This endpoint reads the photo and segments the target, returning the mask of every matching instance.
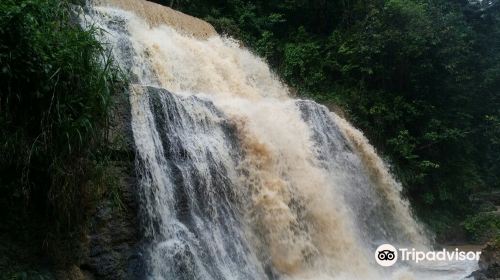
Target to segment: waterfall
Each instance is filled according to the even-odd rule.
[[[89,8],[82,18],[82,26],[97,26],[103,30],[100,40],[108,45],[117,63],[130,77],[131,85],[129,91],[132,115],[132,129],[136,147],[142,227],[147,279],[438,279],[459,279],[474,270],[447,264],[437,267],[413,267],[402,264],[389,268],[378,267],[374,259],[374,248],[383,243],[420,248],[430,248],[430,242],[421,226],[413,217],[408,203],[401,195],[401,186],[391,175],[387,167],[361,132],[325,107],[314,102],[292,98],[287,87],[272,73],[266,63],[230,38],[221,37],[206,23],[155,4],[139,1],[115,1]]]

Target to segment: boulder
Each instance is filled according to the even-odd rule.
[[[500,237],[497,237],[496,239],[488,243],[483,249],[480,257],[479,264],[479,270],[473,273],[472,276],[477,280],[495,280],[500,279]]]

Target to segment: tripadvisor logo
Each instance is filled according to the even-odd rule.
[[[375,252],[375,259],[378,264],[386,267],[391,266],[395,264],[398,258],[398,253],[395,247],[389,244],[383,244],[378,247]]]
[[[378,264],[382,266],[387,267],[394,265],[398,260],[407,261],[418,263],[422,261],[478,261],[481,253],[480,251],[475,252],[473,251],[461,251],[457,248],[454,250],[449,250],[443,249],[439,251],[419,251],[414,248],[409,249],[407,248],[401,248],[397,249],[393,246],[389,244],[383,244],[378,247],[375,252],[375,259]]]

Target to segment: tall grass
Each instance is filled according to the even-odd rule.
[[[119,92],[123,84],[118,71],[113,67],[108,53],[94,36],[99,30],[83,30],[76,24],[68,1],[54,0],[1,0],[0,5],[0,209],[17,209],[25,213],[35,211],[59,232],[71,229],[83,222],[91,196],[105,183],[108,152],[107,134],[113,93]]]

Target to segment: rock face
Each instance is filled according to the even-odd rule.
[[[109,135],[113,150],[112,157],[112,166],[110,172],[114,182],[115,189],[108,193],[105,198],[96,207],[92,216],[88,233],[83,243],[82,261],[79,265],[83,279],[139,279],[143,274],[139,242],[140,238],[138,213],[138,209],[134,160],[135,156],[133,138],[130,123],[130,106],[127,93],[117,98],[111,121],[111,127]]]
[[[98,206],[96,213],[92,220],[91,231],[87,239],[87,255],[80,267],[87,278],[93,279],[135,279],[140,278],[141,272],[141,260],[138,245],[138,236],[137,229],[138,227],[134,194],[131,190],[132,183],[135,178],[124,175],[121,179],[127,189],[123,188],[123,205],[121,209],[114,205],[112,201],[107,201]]]
[[[61,260],[64,264],[54,271],[55,278],[59,280],[113,280],[142,279],[145,274],[140,243],[141,238],[137,187],[138,185],[135,173],[135,149],[131,127],[131,120],[129,96],[127,90],[124,93],[114,98],[115,105],[112,111],[108,136],[111,151],[111,164],[106,170],[108,179],[112,185],[101,191],[95,204],[88,210],[90,218],[82,236],[70,253],[74,260],[67,262]]]
[[[479,262],[479,270],[473,273],[474,279],[479,280],[483,280],[500,279],[500,240],[498,239],[491,242],[486,245],[482,252]]]

